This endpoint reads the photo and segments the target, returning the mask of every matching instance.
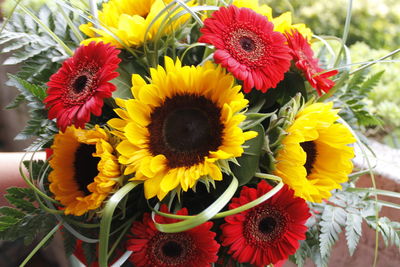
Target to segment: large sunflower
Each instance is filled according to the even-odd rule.
[[[98,18],[101,27],[97,28],[90,22],[80,26],[80,30],[90,37],[82,43],[88,43],[92,41],[101,41],[112,44],[119,48],[126,46],[131,47],[139,46],[145,41],[146,32],[153,21],[171,0],[111,0],[102,4],[102,9],[98,13]],[[162,23],[166,16],[172,17],[183,10],[179,8],[171,14],[171,10],[163,13],[152,25],[147,36],[147,40],[152,40],[159,30]],[[182,15],[177,19],[170,23],[164,30],[163,35],[167,34],[176,29],[190,17],[190,15]]]
[[[115,189],[117,179],[120,175],[120,169],[116,158],[113,153],[114,149],[108,142],[108,134],[102,129],[96,125],[95,130],[89,130],[77,129],[72,126],[68,127],[64,133],[61,132],[55,136],[54,142],[52,146],[53,154],[49,162],[53,170],[49,173],[50,190],[65,208],[65,214],[71,214],[79,216],[90,210],[99,208],[108,195]]]
[[[286,129],[287,135],[282,142],[283,148],[278,151],[276,159],[277,160],[275,174],[281,177],[285,183],[295,190],[295,195],[312,202],[319,202],[330,197],[332,189],[342,188],[340,183],[346,182],[353,167],[351,160],[354,156],[353,147],[348,146],[356,141],[351,132],[342,124],[336,123],[338,110],[332,109],[332,103],[315,103],[305,108],[298,113],[292,125]]]
[[[132,76],[132,92],[135,99],[123,100],[117,99],[117,103],[123,109],[116,109],[117,114],[122,118],[109,120],[109,125],[118,130],[117,134],[124,139],[117,147],[120,163],[126,165],[125,174],[136,173],[133,180],[144,180],[145,198],[151,198],[157,195],[160,200],[170,191],[176,188],[181,188],[185,191],[195,186],[197,180],[203,177],[218,180],[222,180],[222,174],[217,161],[240,156],[243,152],[242,144],[249,139],[255,137],[255,132],[243,132],[238,126],[246,117],[242,114],[236,114],[247,106],[248,102],[240,92],[241,86],[234,86],[234,78],[219,67],[214,66],[210,61],[203,66],[192,67],[186,66],[182,67],[179,59],[175,64],[171,58],[165,57],[165,69],[160,66],[156,69],[151,69],[151,83],[147,84],[137,73]]]

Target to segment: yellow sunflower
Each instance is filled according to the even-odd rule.
[[[125,170],[126,175],[135,173],[133,180],[143,180],[146,199],[157,196],[161,201],[169,191],[180,188],[185,191],[194,187],[197,181],[202,178],[206,179],[221,180],[222,176],[219,161],[241,156],[243,152],[242,144],[247,140],[256,136],[255,132],[243,132],[238,125],[247,117],[239,112],[247,106],[248,102],[240,92],[241,86],[234,86],[234,79],[232,75],[226,74],[224,70],[208,62],[203,66],[181,66],[179,59],[175,64],[171,58],[165,57],[165,69],[160,66],[156,69],[151,69],[151,83],[147,84],[137,73],[132,76],[132,92],[135,99],[124,100],[118,99],[117,104],[122,108],[114,110],[122,119],[116,118],[112,119],[108,122],[110,126],[118,130],[116,134],[124,139],[117,147],[117,151],[122,155],[118,158],[120,163],[127,166]]]
[[[312,36],[312,31],[304,24],[292,24],[292,16],[291,12],[286,12],[277,17],[273,18],[272,15],[272,10],[269,6],[265,4],[259,5],[258,0],[235,0],[231,3],[238,7],[242,7],[249,8],[262,15],[267,17],[269,21],[271,21],[274,25],[274,30],[283,33],[287,32],[291,33],[292,28],[298,31],[308,40],[311,40]]]
[[[111,0],[102,4],[102,9],[98,13],[98,18],[101,28],[95,28],[91,22],[80,26],[80,30],[90,37],[81,43],[86,45],[92,41],[110,43],[119,48],[123,48],[123,45],[130,47],[140,46],[144,42],[147,29],[157,16],[172,0]],[[171,14],[171,11],[165,12],[157,19],[148,32],[147,40],[152,40],[159,30],[162,23],[166,16],[172,17],[184,9],[179,8]],[[167,26],[164,31],[164,35],[173,31],[190,18],[190,15],[185,14]]]
[[[286,129],[287,135],[282,142],[283,148],[278,151],[276,159],[277,160],[275,174],[282,177],[283,181],[295,190],[295,194],[311,202],[320,202],[324,199],[328,199],[331,195],[330,190],[341,188],[340,183],[348,181],[348,175],[352,172],[353,166],[351,159],[354,157],[353,147],[348,146],[356,141],[354,137],[347,127],[340,123],[336,123],[338,110],[332,109],[333,103],[315,103],[301,110],[296,116],[293,124]]]
[[[117,159],[113,154],[114,150],[108,141],[108,134],[96,124],[95,129],[91,130],[76,129],[74,126],[68,127],[64,133],[61,132],[55,136],[54,142],[52,146],[53,155],[49,162],[53,170],[49,173],[50,190],[65,208],[64,213],[79,216],[89,211],[99,208],[110,193],[114,191],[117,182],[120,175],[120,168]]]

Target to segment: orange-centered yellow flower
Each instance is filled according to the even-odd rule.
[[[353,165],[351,160],[354,156],[353,146],[348,146],[356,141],[354,137],[347,127],[342,124],[336,122],[339,117],[337,116],[338,110],[332,109],[332,103],[315,103],[305,108],[298,113],[292,125],[287,130],[287,135],[282,142],[283,148],[278,151],[276,159],[277,161],[275,174],[281,177],[285,183],[295,190],[295,195],[312,202],[320,202],[324,199],[328,199],[331,195],[331,190],[341,188],[340,183],[348,181],[348,176],[352,171]]]
[[[49,175],[50,190],[61,204],[65,206],[65,214],[70,214],[78,216],[82,215],[90,210],[94,210],[100,207],[105,199],[116,189],[117,182],[120,175],[120,168],[117,159],[114,155],[114,150],[108,141],[109,139],[109,134],[96,125],[95,129],[89,130],[77,129],[73,126],[68,127],[64,133],[61,132],[55,136],[54,142],[52,146],[53,156],[48,162],[53,169]]]

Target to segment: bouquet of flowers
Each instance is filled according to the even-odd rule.
[[[319,266],[326,266],[331,249],[344,228],[349,249],[353,254],[361,235],[361,223],[365,221],[389,242],[399,245],[399,224],[379,215],[381,203],[376,194],[397,194],[372,188],[356,188],[354,183],[361,175],[372,172],[370,168],[353,172],[354,146],[364,148],[356,132],[362,127],[377,122],[363,104],[363,99],[380,77],[365,74],[369,63],[352,70],[344,40],[317,36],[304,24],[293,24],[290,11],[274,17],[270,7],[255,0],[214,1],[164,0],[58,1],[34,11],[17,1],[15,11],[3,24],[0,40],[5,52],[14,52],[4,64],[21,64],[21,71],[9,80],[21,93],[9,107],[15,107],[25,100],[30,108],[31,120],[18,138],[35,138],[28,151],[47,151],[47,160],[27,159],[23,161],[30,175],[23,175],[29,188],[9,188],[6,197],[16,208],[4,207],[0,209],[0,237],[9,240],[23,238],[30,243],[37,236],[44,237],[34,251],[47,243],[56,231],[62,231],[66,251],[88,266],[280,266],[288,259],[301,266],[308,257]]]

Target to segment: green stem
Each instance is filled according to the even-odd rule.
[[[36,253],[40,248],[44,246],[47,241],[52,237],[61,225],[63,223],[59,222],[42,240],[39,243],[30,253],[25,259],[19,266],[20,267],[21,267],[25,266],[28,262]]]
[[[400,48],[397,49],[382,57],[376,60],[372,61],[365,65],[350,72],[349,75],[351,75],[363,70],[379,62],[400,52]]]
[[[58,9],[65,19],[67,23],[76,37],[79,41],[80,42],[84,40],[84,39],[78,28],[76,26],[72,21],[69,16],[65,13],[64,9],[62,8],[60,4],[57,3],[57,7]]]
[[[342,45],[336,59],[335,65],[333,66],[338,66],[340,62],[340,58],[345,48],[344,48],[346,44],[350,26],[352,9],[352,5],[353,1],[351,0],[350,0],[347,8],[347,12],[344,29],[342,39]]]
[[[103,211],[102,219],[100,223],[99,246],[99,263],[100,267],[108,267],[108,246],[110,233],[111,223],[113,218],[113,214],[119,202],[133,189],[140,183],[138,182],[130,182],[125,185],[116,192],[108,201]]]

